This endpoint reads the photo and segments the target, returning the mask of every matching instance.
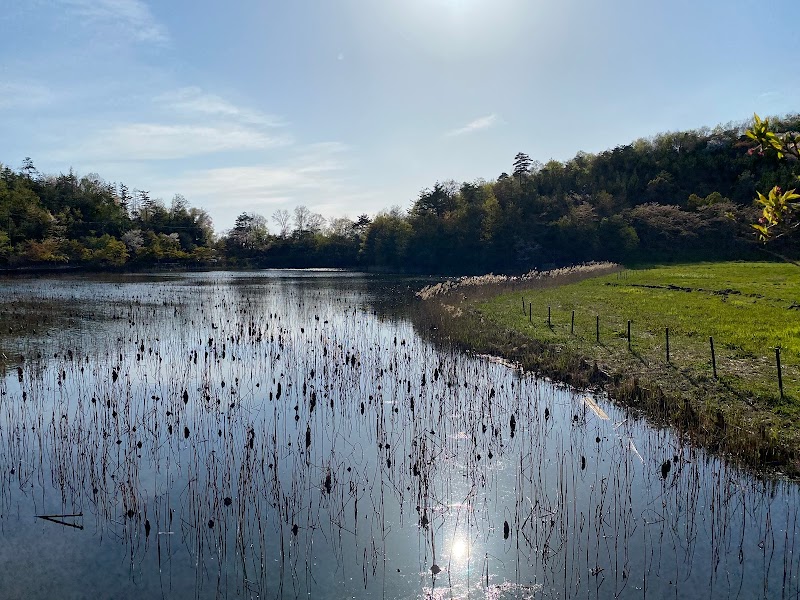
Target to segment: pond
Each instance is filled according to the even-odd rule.
[[[415,315],[414,280],[325,271],[266,271],[254,273],[203,273],[147,276],[20,278],[2,280],[0,412],[0,596],[12,598],[152,597],[175,598],[786,598],[799,596],[798,491],[796,484],[755,477],[692,447],[687,441],[599,398],[543,380],[491,358],[466,354],[436,340]]]

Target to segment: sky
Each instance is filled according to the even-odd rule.
[[[548,0],[235,0],[0,0],[0,162],[17,170],[29,156],[41,173],[95,173],[169,202],[176,193],[211,214],[217,233],[229,229],[242,211],[265,215],[302,204],[327,217],[371,215],[396,205],[407,209],[420,192],[437,181],[491,179],[511,170],[514,154],[522,151],[538,161],[567,160],[580,151],[594,153],[659,133],[744,121],[753,115],[781,115],[800,111],[800,79],[798,75],[800,4],[797,0]]]

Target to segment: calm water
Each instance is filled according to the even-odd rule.
[[[584,394],[541,380],[484,357],[469,356],[432,343],[426,327],[415,328],[410,290],[419,282],[327,272],[273,271],[255,274],[211,273],[151,277],[19,279],[2,281],[0,346],[6,367],[0,383],[0,597],[7,598],[300,598],[798,598],[798,491],[795,484],[764,482],[695,450],[666,430],[657,430],[597,397],[609,420],[587,407]]]

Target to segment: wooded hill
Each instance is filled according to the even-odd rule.
[[[272,213],[270,221],[258,214],[240,214],[233,229],[216,238],[206,211],[192,207],[178,194],[168,206],[144,192],[105,182],[96,174],[79,178],[73,173],[50,176],[39,174],[28,158],[17,172],[0,164],[0,264],[8,267],[67,264],[94,267],[146,267],[166,263],[268,267],[353,267],[429,273],[513,272],[591,260],[643,262],[764,257],[749,226],[758,216],[753,204],[756,190],[796,186],[795,163],[747,151],[753,144],[743,134],[747,125],[662,134],[592,155],[579,152],[571,161],[540,163],[519,152],[510,168],[493,181],[439,182],[421,192],[408,210],[394,208],[369,218],[327,220],[304,207]],[[795,236],[774,241],[771,250],[797,257],[800,249]],[[775,131],[800,131],[800,115],[773,121]]]

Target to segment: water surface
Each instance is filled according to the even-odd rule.
[[[486,357],[471,356],[432,341],[426,327],[414,317],[413,280],[320,271],[268,271],[257,273],[209,273],[162,276],[19,278],[2,281],[0,348],[6,373],[0,381],[0,597],[329,598],[795,598],[799,595],[796,554],[798,497],[796,485],[756,478],[692,448],[683,440],[597,398],[608,420],[586,405],[585,394],[552,384]]]

